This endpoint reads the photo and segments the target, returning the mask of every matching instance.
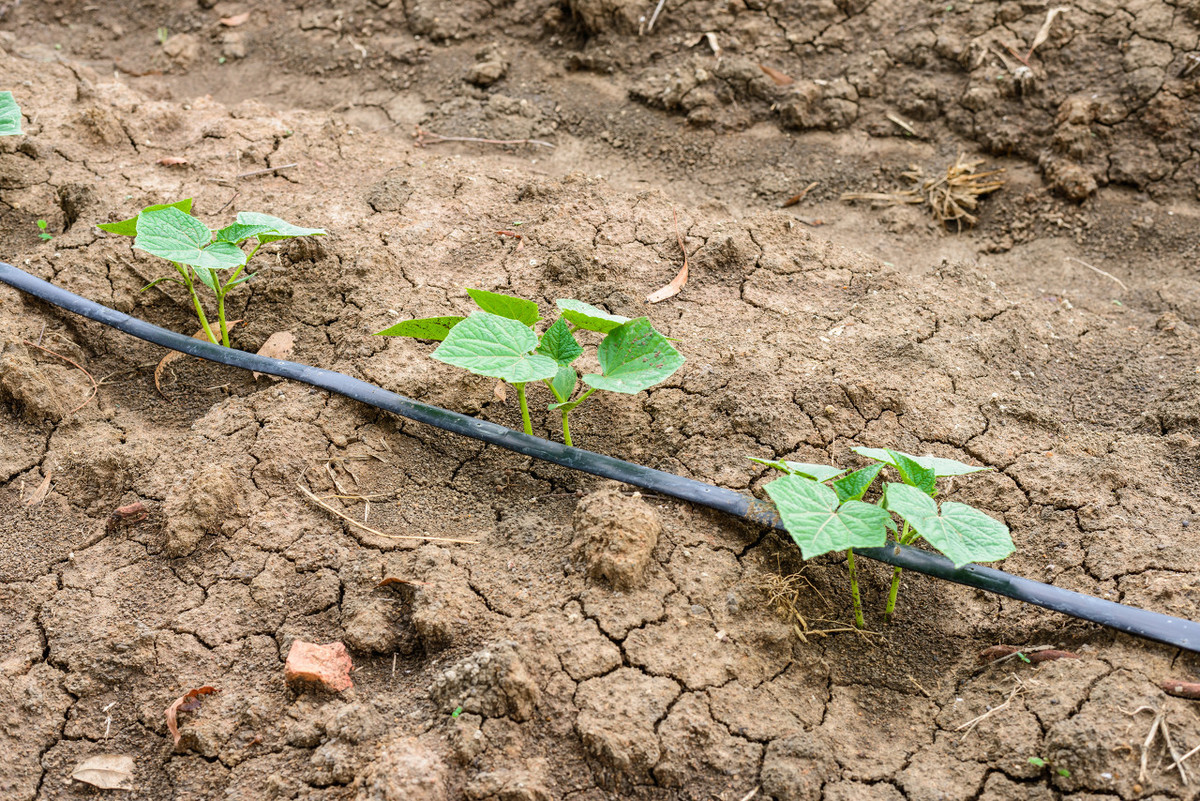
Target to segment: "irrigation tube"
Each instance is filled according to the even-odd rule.
[[[13,266],[0,261],[0,281],[54,305],[158,345],[218,363],[293,380],[333,392],[389,412],[538,459],[636,486],[660,494],[712,508],[751,522],[784,530],[773,506],[745,494],[532,436],[492,423],[409,399],[358,379],[337,372],[227,348],[158,327],[66,291]],[[1200,654],[1200,623],[1112,602],[973,564],[958,568],[942,555],[890,542],[883,547],[855,549],[856,554],[899,567],[1005,596]]]

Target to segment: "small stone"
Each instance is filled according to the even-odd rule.
[[[506,76],[508,66],[504,62],[496,60],[489,60],[474,63],[468,71],[465,79],[470,83],[480,87],[490,86]]]
[[[323,646],[295,639],[290,649],[285,664],[285,680],[289,685],[302,684],[313,684],[332,692],[340,692],[354,686],[349,676],[353,664],[344,644],[338,641]]]

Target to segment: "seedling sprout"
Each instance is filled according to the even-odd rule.
[[[516,387],[525,434],[533,434],[526,392],[527,383],[541,381],[549,388],[555,400],[546,408],[561,413],[564,443],[573,446],[568,416],[598,390],[634,394],[665,381],[681,367],[685,359],[645,317],[632,319],[614,315],[579,300],[561,299],[556,302],[561,316],[539,336],[534,328],[541,319],[538,306],[534,301],[477,289],[466,290],[480,310],[466,317],[444,316],[407,320],[380,331],[377,335],[409,337],[442,342],[431,355],[434,359],[483,375],[503,380]],[[581,329],[604,335],[597,350],[601,373],[580,375],[573,364],[584,352],[574,333]],[[581,379],[589,388],[574,396]]]
[[[853,472],[823,465],[786,461],[752,460],[786,473],[764,488],[778,510],[783,523],[807,560],[828,552],[845,551],[856,627],[865,627],[853,552],[856,547],[878,547],[886,544],[888,531],[897,533],[896,542],[907,546],[922,538],[960,567],[968,563],[1003,559],[1015,550],[1007,526],[965,503],[947,502],[938,506],[936,499],[938,478],[966,475],[991,469],[935,457],[919,457],[892,450],[857,447],[852,450],[876,463]],[[901,482],[888,482],[876,504],[861,501],[885,466],[894,469]],[[902,569],[896,567],[893,575],[885,611],[885,622],[894,614]],[[899,517],[902,527],[898,528],[893,516]]]
[[[324,230],[298,227],[267,214],[244,212],[238,213],[236,222],[214,232],[191,214],[192,202],[190,198],[178,202],[148,206],[135,217],[113,223],[98,224],[99,228],[110,233],[135,237],[134,248],[171,261],[180,276],[161,276],[143,287],[144,291],[164,281],[179,283],[187,288],[199,321],[207,337],[211,342],[229,347],[228,327],[225,314],[225,300],[230,290],[253,278],[255,274],[245,272],[246,266],[264,244],[293,237],[326,235]],[[197,283],[206,287],[215,294],[220,338],[214,334],[197,291]],[[256,242],[248,255],[241,247],[241,243],[252,238]],[[227,270],[234,271],[225,280],[220,275]]]

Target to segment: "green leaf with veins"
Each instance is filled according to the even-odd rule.
[[[857,501],[849,501],[839,506],[837,494],[823,484],[797,476],[785,476],[766,485],[765,490],[776,506],[789,533],[801,550],[803,558],[808,559],[826,553],[860,547],[876,547],[885,544],[888,530],[895,527],[888,512],[875,505]]]
[[[482,310],[503,317],[519,321],[531,327],[540,319],[538,306],[535,302],[521,298],[477,289],[467,288],[467,293]]]
[[[564,402],[571,397],[578,380],[578,374],[573,367],[560,365],[556,374],[552,380],[551,378],[551,383],[558,397],[564,398]],[[551,404],[551,411],[559,405],[559,403]]]
[[[398,336],[426,340],[432,340],[441,341],[445,340],[451,329],[466,318],[459,316],[442,316],[438,317],[420,318],[400,322],[375,334],[381,336]]]
[[[776,469],[786,474],[790,474],[791,472],[787,467],[782,460],[769,460],[756,457],[746,457],[751,461],[762,465]]]
[[[138,216],[113,223],[101,223],[96,226],[109,233],[126,236],[136,236]],[[169,208],[175,208],[189,215],[194,201],[190,198],[172,203],[151,205],[143,209],[142,213]]]
[[[234,223],[215,232],[215,240],[219,242],[228,242],[236,244],[274,229],[267,225],[249,225],[241,223]]]
[[[137,219],[137,235],[133,247],[177,263],[196,267],[198,276],[201,270],[221,270],[238,267],[246,263],[246,258],[241,249],[232,243],[222,242],[210,243],[212,233],[201,221],[173,207],[141,212]],[[211,283],[202,277],[203,282],[211,287]]]
[[[899,473],[903,482],[919,489],[933,498],[936,494],[936,475],[933,470],[925,468],[906,455],[895,451],[888,451],[892,464]]]
[[[193,270],[199,281],[215,293],[219,292],[219,282],[213,271],[204,267],[194,267]]]
[[[836,493],[840,502],[844,502],[861,499],[884,467],[883,463],[877,463],[849,474],[833,482],[831,486]]]
[[[584,374],[583,381],[594,388],[628,394],[634,394],[662,382],[680,368],[685,360],[650,323],[648,318],[641,317],[622,324],[613,329],[599,345],[598,356],[602,371],[602,375]]]
[[[932,469],[938,478],[965,475],[978,472],[994,470],[992,467],[970,465],[954,460],[930,456],[917,456],[901,452],[893,451],[912,460],[925,469]],[[895,466],[887,450],[874,448],[860,447],[853,447],[853,451],[863,456]]]
[[[554,359],[561,367],[569,365],[584,352],[582,348],[571,332],[569,326],[564,318],[559,317],[542,335],[536,352]]]
[[[612,315],[596,307],[581,301],[570,299],[560,299],[555,302],[562,314],[570,323],[582,329],[606,334],[621,325],[630,321],[630,318],[617,315]]]
[[[324,229],[300,227],[268,214],[253,212],[240,212],[237,216],[237,223],[249,226],[265,226],[269,231],[256,235],[260,243],[264,244],[282,239],[306,236],[323,236],[327,233]]]
[[[442,343],[430,356],[435,359],[467,370],[476,374],[499,378],[513,384],[552,378],[557,374],[558,366],[554,360],[546,356],[531,353],[537,344],[537,337],[533,330],[519,321],[481,311],[474,313],[453,327]]]
[[[0,92],[0,135],[18,135],[22,133],[21,124],[21,111],[11,91]]]
[[[1009,530],[1005,525],[969,505],[955,502],[942,503],[940,511],[935,501],[919,489],[905,484],[889,483],[885,491],[885,507],[899,515],[931,545],[952,560],[957,568],[972,562],[987,562],[1003,559],[1015,550]]]

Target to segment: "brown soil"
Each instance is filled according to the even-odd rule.
[[[1193,619],[1200,618],[1200,544],[1190,523],[1200,510],[1200,279],[1195,231],[1200,220],[1200,5],[1192,0],[1072,0],[1025,66],[1021,62],[1050,9],[1045,3],[822,0],[668,0],[651,32],[652,1],[600,0],[99,3],[0,1],[0,89],[13,89],[26,114],[26,135],[0,140],[0,257],[97,301],[189,334],[196,326],[177,286],[138,291],[161,267],[92,224],[188,195],[209,224],[251,209],[331,230],[325,239],[274,246],[235,303],[235,347],[254,350],[278,329],[296,335],[295,359],[364,378],[406,395],[514,426],[516,401],[427,358],[427,344],[369,336],[397,319],[466,310],[465,285],[552,300],[571,296],[652,322],[680,342],[688,364],[647,396],[598,398],[573,427],[585,447],[732,488],[760,491],[766,476],[746,455],[856,464],[850,445],[890,446],[981,462],[998,470],[949,491],[1007,521],[1019,546],[1006,571]],[[793,545],[748,525],[453,437],[299,386],[179,359],[153,384],[161,350],[2,289],[0,307],[0,799],[96,797],[69,775],[80,761],[103,752],[133,756],[137,799],[635,799],[847,801],[1197,799],[1200,760],[1186,785],[1156,736],[1142,773],[1143,742],[1161,712],[1178,754],[1200,745],[1200,705],[1162,694],[1160,682],[1200,677],[1198,657],[917,575],[904,577],[899,621],[881,621],[889,570],[864,567],[870,635],[796,636],[795,611],[817,629],[848,622],[844,563],[825,557],[803,566]],[[984,200],[976,229],[949,231],[921,208],[840,204],[839,193],[901,190],[911,163],[934,175],[962,152],[1007,170],[1006,188]],[[282,662],[295,638],[349,646],[355,687],[335,696],[285,686]],[[368,525],[394,536],[472,539],[476,545],[378,537],[341,522],[300,495],[301,479],[315,492],[372,495]],[[1079,659],[979,665],[977,654],[996,644],[1063,647]],[[549,140],[556,148],[454,143],[416,147],[415,125],[446,135]],[[642,300],[680,268],[673,213],[684,236],[692,278],[679,296],[648,308]],[[181,743],[173,745],[163,710],[191,688],[218,688],[180,718]],[[771,580],[803,569],[794,611],[769,603]],[[102,384],[94,401],[84,374],[27,341],[74,359]],[[149,516],[109,522],[114,510],[138,500]],[[364,503],[332,500],[360,521]],[[541,411],[536,431],[555,437],[553,421]],[[799,205],[779,206],[816,181]]]

